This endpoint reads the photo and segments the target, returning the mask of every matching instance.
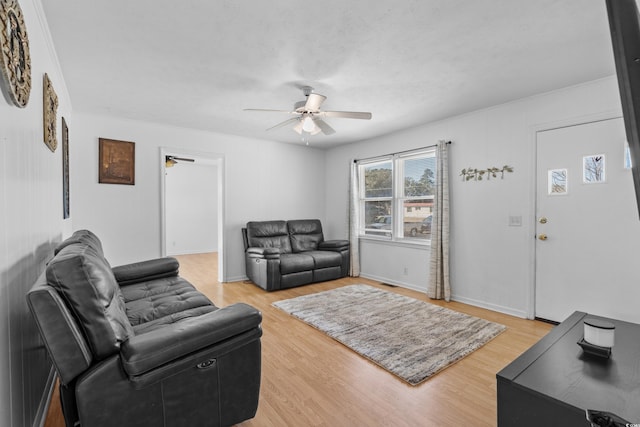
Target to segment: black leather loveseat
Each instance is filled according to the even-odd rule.
[[[90,231],[82,229],[56,247],[55,255],[27,296],[28,304],[59,377],[61,402],[67,427],[140,426],[229,426],[254,417],[258,403],[261,368],[261,313],[252,307],[241,303],[219,308],[178,274],[179,263],[173,258],[164,258],[111,268],[103,255],[100,240]]]
[[[307,219],[303,220],[248,222],[246,228],[242,228],[245,250],[246,274],[253,283],[268,291],[294,287],[311,283],[336,279],[348,275],[350,258],[348,240],[324,240],[321,222],[316,219]]]

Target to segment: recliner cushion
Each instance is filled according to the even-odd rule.
[[[121,343],[134,333],[127,317],[123,297],[110,267],[104,258],[97,252],[93,246],[81,243],[75,243],[62,248],[58,254],[49,264],[46,270],[47,282],[61,293],[65,301],[78,320],[79,326],[88,342],[95,357],[100,360],[118,351]]]
[[[280,259],[280,272],[282,275],[306,271],[313,271],[315,264],[313,257],[306,254],[299,253],[295,254],[291,253],[289,254],[281,254]]]
[[[339,252],[327,251],[308,251],[304,254],[311,256],[314,260],[314,269],[320,269],[330,267],[337,267],[341,266],[342,260],[342,256]]]
[[[150,330],[153,321],[154,328],[161,324],[169,324],[185,318],[213,311],[217,309],[207,297],[195,289],[191,284],[181,277],[176,276],[125,286],[121,290],[125,303],[125,308],[129,321],[137,334],[144,330]],[[193,310],[205,307],[200,310]]]
[[[319,220],[315,219],[309,220],[291,220],[287,222],[287,226],[290,237],[292,251],[295,253],[313,250],[317,250],[320,243],[324,240],[321,223]]]
[[[254,221],[247,223],[247,238],[249,247],[279,248],[281,253],[288,253],[292,252],[286,221]]]

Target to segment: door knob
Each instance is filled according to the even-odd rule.
[[[546,224],[548,220],[547,219],[546,217],[540,217],[542,218],[538,218],[540,219],[538,220],[540,224]]]
[[[547,235],[543,233],[538,235],[538,239],[544,241],[548,239]]]

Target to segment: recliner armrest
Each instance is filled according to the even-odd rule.
[[[278,259],[280,256],[280,249],[272,247],[249,247],[246,252],[249,257],[252,258]]]
[[[134,336],[121,344],[121,354],[123,367],[129,376],[137,376],[204,348],[218,343],[259,326],[262,318],[262,313],[253,307],[243,303],[237,303],[203,315],[191,318],[139,335]]]
[[[120,286],[128,285],[145,281],[169,277],[177,276],[179,272],[179,263],[174,257],[165,257],[118,266],[112,268],[113,273]]]
[[[318,250],[324,250],[341,251],[349,248],[349,240],[327,240],[322,242],[318,246]]]

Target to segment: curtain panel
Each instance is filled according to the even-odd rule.
[[[433,299],[443,299],[450,302],[450,285],[449,262],[449,209],[448,150],[449,142],[445,141],[439,141],[436,150],[436,192],[434,200],[434,208],[432,220],[430,262],[429,267],[429,281],[427,291],[427,295]]]
[[[351,161],[350,176],[349,209],[349,230],[350,252],[350,268],[349,275],[352,277],[358,277],[360,273],[359,235],[359,219],[360,215],[359,194],[359,175],[357,162],[355,160]]]

